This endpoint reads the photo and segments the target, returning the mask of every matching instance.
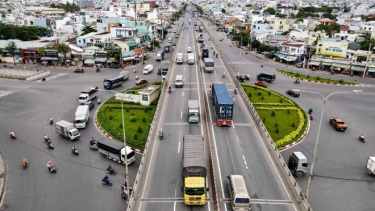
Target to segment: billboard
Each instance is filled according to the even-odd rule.
[[[347,49],[348,49],[348,45],[347,41],[341,40],[319,40],[317,45],[316,52],[317,55],[321,55],[337,57],[346,57]]]

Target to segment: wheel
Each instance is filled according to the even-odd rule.
[[[296,173],[296,177],[302,177],[304,174],[305,173],[301,171],[297,171]]]

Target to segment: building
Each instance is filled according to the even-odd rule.
[[[316,50],[316,54],[319,55],[330,56],[337,57],[346,58],[346,55],[348,47],[348,42],[345,40],[341,40],[341,38],[320,38],[322,39],[318,41]]]
[[[269,29],[272,29],[278,32],[284,32],[289,31],[289,24],[288,24],[286,19],[282,19],[276,18],[275,19],[269,22]]]

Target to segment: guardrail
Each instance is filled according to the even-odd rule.
[[[152,137],[154,136],[157,131],[155,132],[154,128],[157,128],[157,124],[156,121],[160,118],[159,113],[164,102],[166,91],[170,83],[170,79],[173,65],[174,65],[175,58],[177,50],[173,52],[173,54],[171,60],[169,64],[168,72],[165,78],[169,78],[163,84],[159,98],[159,100],[150,128],[150,130],[142,156],[142,158],[140,164],[133,186],[133,190],[129,198],[129,202],[127,208],[128,211],[130,211],[134,209],[136,200],[135,196],[137,196],[139,191],[139,186],[142,179],[144,168],[146,165],[146,161],[149,160],[149,156],[150,156],[149,150],[155,142],[152,141]],[[181,29],[183,29],[185,23],[183,21]],[[182,36],[179,36],[178,41],[179,42]],[[177,47],[177,42],[176,45]]]
[[[252,116],[256,123],[258,130],[263,137],[263,140],[268,148],[269,151],[273,157],[283,176],[295,198],[301,210],[306,211],[312,211],[311,207],[303,193],[303,192],[297,183],[294,177],[290,171],[286,163],[267,130],[257,113],[255,109],[242,86],[238,86],[241,84],[236,77],[233,70],[227,61],[222,50],[216,43],[210,33],[208,29],[206,31],[220,56],[223,61],[225,66],[229,71],[228,71],[233,80],[238,88],[239,93],[244,101],[248,111]]]

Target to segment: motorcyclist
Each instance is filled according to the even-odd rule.
[[[169,89],[169,93],[171,93],[171,86],[169,86],[168,91]]]
[[[50,139],[48,139],[47,142],[47,146],[50,147],[51,147],[52,143]]]
[[[22,160],[22,164],[26,164],[27,166],[27,162],[28,163],[26,158],[23,158]]]
[[[364,134],[362,134],[359,136],[361,140],[364,140],[365,139]]]
[[[92,137],[90,141],[91,146],[92,145],[96,144],[96,140]]]
[[[314,111],[313,110],[310,106],[309,110],[309,114],[310,114]]]
[[[222,76],[224,79],[226,75],[225,71]]]
[[[102,180],[103,182],[108,183],[109,178],[107,174]]]
[[[238,90],[237,86],[234,88],[234,92],[236,95]]]
[[[72,148],[73,153],[74,152],[78,149],[74,146]]]
[[[163,130],[161,128],[159,131],[159,136],[163,136]]]
[[[53,166],[54,168],[54,164],[50,161],[48,161],[47,166],[47,167],[51,169]]]
[[[101,101],[99,97],[98,96],[97,103],[100,104],[101,102]]]
[[[112,173],[114,170],[110,164],[107,169],[108,172]]]
[[[45,133],[44,138],[45,140],[49,140],[49,138]]]
[[[139,76],[137,74],[135,78],[137,81],[139,78]]]
[[[261,67],[263,67],[263,63],[261,63]]]
[[[11,130],[10,135],[11,137],[15,137],[15,133],[12,131]]]
[[[50,122],[51,124],[53,122],[53,118],[51,116],[49,120]]]

